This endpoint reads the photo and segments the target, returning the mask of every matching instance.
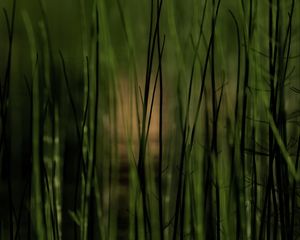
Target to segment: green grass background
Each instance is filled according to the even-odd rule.
[[[90,1],[5,0],[0,3],[2,11],[0,19],[0,80],[1,84],[0,133],[0,239],[254,239],[298,239],[300,234],[299,221],[299,95],[300,91],[299,70],[299,1],[254,0],[248,1],[241,0],[201,1],[100,0]]]

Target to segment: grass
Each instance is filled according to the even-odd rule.
[[[56,4],[42,0],[27,5],[16,0],[0,3],[3,10],[0,28],[1,39],[0,80],[0,239],[174,239],[287,239],[298,239],[300,235],[299,220],[299,160],[300,156],[299,113],[299,31],[299,3],[294,0],[284,2],[277,0],[251,1],[211,0],[178,2],[169,0],[131,1],[78,1],[71,6],[67,3]],[[57,16],[53,16],[54,10],[60,10]]]

